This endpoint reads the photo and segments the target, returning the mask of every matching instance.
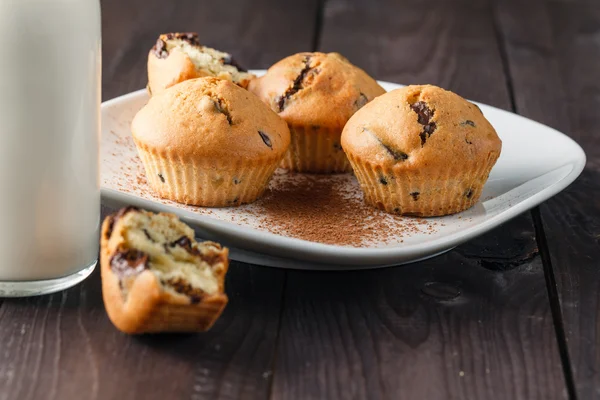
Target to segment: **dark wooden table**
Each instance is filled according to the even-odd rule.
[[[103,0],[103,98],[108,99],[144,87],[146,52],[161,31],[199,31],[202,42],[231,52],[245,65],[263,69],[287,55],[308,50],[338,51],[378,79],[404,83],[433,83],[455,91],[464,96],[527,116],[567,133],[586,149],[588,164],[580,179],[558,196],[488,234],[434,259],[402,267],[360,272],[303,272],[232,263],[226,284],[231,303],[213,329],[207,334],[130,337],[116,331],[107,319],[101,298],[99,271],[82,284],[62,293],[30,299],[4,300],[0,307],[0,399],[205,399],[511,399],[600,398],[600,88],[600,2],[596,0],[308,0],[304,1],[260,0],[201,1],[195,0]]]

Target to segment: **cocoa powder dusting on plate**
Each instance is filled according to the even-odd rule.
[[[312,175],[288,173],[280,171],[275,181],[260,200],[254,206],[252,212],[261,221],[260,228],[268,230],[274,233],[320,243],[358,247],[373,242],[385,243],[391,239],[396,241],[408,234],[418,232],[417,225],[422,224],[424,220],[416,218],[406,218],[387,214],[364,203],[361,194],[357,192],[358,186],[353,175]]]

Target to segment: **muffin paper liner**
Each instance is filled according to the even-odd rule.
[[[349,153],[348,158],[362,189],[366,202],[389,213],[426,217],[447,215],[462,211],[471,207],[479,200],[484,185],[499,155],[491,152],[487,158],[470,168],[462,166],[454,166],[436,171],[429,170],[426,174],[419,169],[398,171],[370,163]]]
[[[341,132],[318,127],[308,127],[293,125],[289,125],[291,136],[291,141],[290,146],[282,162],[281,166],[292,171],[318,173],[339,173],[352,171],[347,158],[340,144]]]
[[[184,160],[180,158],[167,155],[158,154],[138,146],[138,152],[145,168],[147,181],[157,194],[164,198],[190,205],[213,207],[220,207],[233,206],[253,202],[262,195],[282,157],[259,160],[234,160],[218,161],[209,159],[193,160]]]

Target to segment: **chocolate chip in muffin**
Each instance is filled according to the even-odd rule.
[[[417,114],[418,118],[418,123],[423,125],[423,131],[419,134],[421,141],[421,147],[426,143],[427,138],[431,136],[437,127],[436,123],[430,120],[434,117],[435,110],[431,109],[425,102],[421,101],[415,103],[410,106],[413,111]]]
[[[148,230],[144,228],[143,231],[147,239],[151,241],[152,242],[156,242],[152,237],[148,231]]]
[[[361,92],[358,97],[354,104],[357,110],[361,108],[368,103],[369,100],[366,95]]]
[[[237,185],[241,183],[241,179],[240,179],[236,177],[233,178],[233,182],[236,186]]]
[[[158,176],[162,183],[166,183],[165,182],[164,176],[160,173],[158,173]]]
[[[233,125],[233,122],[231,114],[224,103],[224,101],[220,98],[215,99],[217,100],[213,100],[213,103],[217,111],[225,116],[229,124],[229,125]]]
[[[178,239],[170,243],[170,247],[174,247],[178,246],[183,248],[189,253],[193,255],[199,255],[199,251],[196,249],[192,247],[192,244],[190,239],[186,236],[183,236]]]
[[[465,194],[464,194],[467,199],[470,199],[471,198],[473,194],[473,190],[470,188],[468,188],[465,192]]]
[[[481,111],[480,107],[473,103],[469,103],[476,108],[481,114],[483,114],[482,109]]]
[[[159,38],[155,44],[152,49],[152,51],[156,57],[160,59],[164,59],[168,57],[169,54],[167,50],[166,42]]]
[[[141,251],[134,249],[121,250],[112,256],[110,263],[111,268],[120,278],[136,275],[148,268],[149,255]]]
[[[160,59],[166,59],[169,55],[166,42],[163,38],[167,40],[182,40],[194,46],[200,46],[199,38],[197,33],[189,32],[185,33],[169,33],[161,36],[153,47],[152,51],[156,57]]]
[[[271,140],[270,139],[268,135],[262,131],[259,130],[258,132],[265,145],[272,149],[273,149]]]
[[[221,59],[221,62],[225,65],[230,65],[236,68],[238,71],[243,72],[248,72],[247,69],[246,69],[239,64],[237,62],[232,56],[228,54],[227,56]]]
[[[420,192],[411,192],[410,194],[415,202],[416,201],[419,199]]]
[[[163,280],[161,284],[169,286],[178,293],[188,296],[192,304],[199,303],[205,295],[205,292],[198,288],[194,288],[190,283],[180,278],[172,278],[167,280]]]
[[[388,153],[391,156],[397,161],[404,161],[408,159],[409,158],[408,154],[405,153],[399,150],[394,149],[390,147],[390,146],[386,144],[378,137],[375,134],[365,127],[363,127],[363,132],[367,132],[368,133],[376,139],[380,144]]]
[[[466,120],[462,122],[460,122],[460,125],[465,126],[467,125],[472,127],[476,127],[476,124],[471,120]]]
[[[198,34],[194,32],[185,32],[183,33],[170,33],[166,34],[167,41],[168,40],[182,40],[194,46],[200,46],[200,43]]]
[[[466,138],[465,137],[465,142],[470,145],[474,144]]]
[[[313,68],[310,66],[311,56],[306,56],[303,61],[304,65],[298,76],[294,80],[291,86],[286,90],[284,94],[277,99],[277,103],[279,111],[280,112],[284,110],[287,100],[292,96],[304,88],[303,83],[306,77]],[[314,73],[318,73],[318,70],[314,69]]]
[[[118,212],[111,216],[110,215],[109,225],[106,233],[106,237],[109,238],[112,234],[114,226],[120,218],[121,218],[128,213],[134,211],[139,211],[139,208],[134,206],[126,206],[128,207],[121,208]]]
[[[379,182],[383,185],[387,185],[388,183],[387,179],[385,178],[387,177],[381,176],[380,175]]]

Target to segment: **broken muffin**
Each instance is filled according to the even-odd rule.
[[[103,299],[109,318],[120,331],[132,334],[159,332],[199,332],[208,330],[221,314],[228,300],[224,290],[224,280],[228,267],[228,250],[213,242],[197,243],[194,239],[194,231],[178,219],[175,215],[163,213],[156,214],[128,206],[105,219],[102,227],[101,242],[101,271]]]
[[[342,133],[342,146],[347,155],[363,191],[366,202],[391,213],[426,217],[452,214],[468,209],[477,202],[491,170],[500,155],[502,144],[495,130],[476,105],[449,91],[430,85],[419,86],[413,85],[389,92],[375,99],[360,110],[349,120]]]
[[[287,57],[270,67],[264,76],[251,81],[248,90],[252,91],[284,119],[289,125],[291,136],[291,144],[281,166],[294,171],[318,173],[337,173],[351,171],[350,166],[340,144],[340,138],[343,127],[352,115],[371,100],[386,92],[383,88],[363,70],[355,66],[338,53],[300,53]]]
[[[249,81],[256,76],[249,73],[237,63],[230,54],[201,45],[197,33],[167,33],[160,36],[148,55],[148,90],[151,95],[155,95],[176,84],[187,80],[207,76],[212,76],[222,79],[229,80],[244,88],[248,86]]]

